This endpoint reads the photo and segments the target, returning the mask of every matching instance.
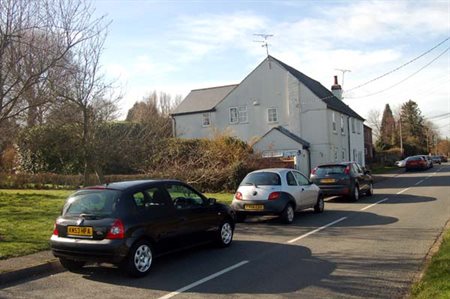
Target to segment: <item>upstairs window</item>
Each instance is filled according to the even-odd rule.
[[[239,108],[238,106],[239,123],[247,123],[248,121],[247,106],[240,106]]]
[[[341,115],[341,134],[344,135],[345,134],[344,125],[344,117],[345,116]]]
[[[357,121],[357,134],[361,134],[361,132],[362,122]]]
[[[229,110],[229,122],[230,124],[234,124],[238,123],[239,119],[238,107],[231,107]]]
[[[278,122],[278,117],[277,108],[270,108],[266,111],[268,111],[268,122],[270,123],[274,123]]]
[[[210,120],[210,113],[203,113],[202,126],[205,127],[209,127],[211,123]]]
[[[355,119],[353,118],[351,118],[351,123],[352,133],[355,133]]]

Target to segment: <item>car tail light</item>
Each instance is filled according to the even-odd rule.
[[[315,175],[317,170],[317,167],[313,168],[311,171],[311,175]]]
[[[119,219],[115,219],[115,220],[113,223],[106,236],[106,239],[123,239],[124,237],[124,227],[122,221]]]
[[[56,224],[57,223],[54,224],[53,235],[58,236],[59,235],[58,230]]]
[[[347,165],[345,169],[344,170],[344,174],[350,174],[350,165]]]
[[[236,192],[235,197],[237,200],[242,200],[243,198],[242,193],[240,192]]]
[[[279,192],[273,192],[269,194],[268,200],[278,200],[276,199],[280,198],[281,193]]]

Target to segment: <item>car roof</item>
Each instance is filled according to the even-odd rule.
[[[288,168],[267,168],[265,169],[261,169],[253,171],[251,173],[268,172],[272,172],[281,174],[289,171],[297,171],[296,169]]]
[[[330,163],[318,165],[317,167],[322,167],[339,166],[347,166],[356,162],[352,162],[348,161],[349,162],[342,162]]]
[[[180,183],[181,181],[173,179],[156,179],[152,180],[140,180],[126,181],[114,182],[101,185],[85,187],[84,190],[95,190],[93,189],[100,190],[118,190],[123,191],[127,189],[132,188],[138,187],[150,184],[151,183]]]

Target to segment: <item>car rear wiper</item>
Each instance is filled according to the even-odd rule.
[[[85,218],[98,219],[99,217],[99,215],[93,214],[82,213],[78,215],[80,216],[78,217]]]
[[[244,184],[249,185],[253,185],[256,189],[258,187],[256,183],[247,182]]]

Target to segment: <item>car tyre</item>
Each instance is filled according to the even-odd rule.
[[[358,201],[360,197],[360,193],[359,186],[357,185],[355,185],[353,189],[353,191],[351,197],[350,197],[352,201]]]
[[[366,193],[367,196],[372,196],[373,194],[373,183],[371,183],[373,182],[369,183],[369,188]]]
[[[314,212],[317,213],[322,213],[324,210],[325,205],[324,200],[324,199],[323,195],[319,194],[316,205],[314,207]]]
[[[150,243],[146,240],[142,240],[135,243],[131,248],[128,256],[122,265],[122,267],[126,272],[129,276],[136,277],[142,277],[148,274],[151,268],[153,260],[153,249]]]
[[[216,237],[216,243],[218,247],[224,248],[230,246],[232,242],[234,230],[232,221],[228,219],[226,219],[220,224]]]
[[[286,224],[290,224],[293,223],[295,216],[295,211],[292,204],[290,203],[288,203],[283,211],[280,216],[281,217],[281,221]]]
[[[66,269],[70,271],[76,271],[81,269],[85,264],[85,262],[84,261],[80,261],[72,260],[64,258],[59,258],[59,260],[62,266]]]

